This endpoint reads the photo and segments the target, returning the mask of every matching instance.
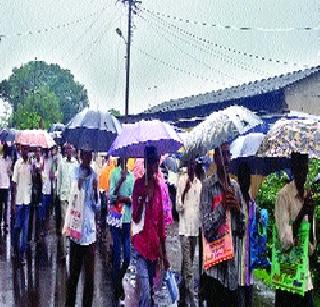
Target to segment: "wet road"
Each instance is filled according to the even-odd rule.
[[[10,233],[6,234],[2,230],[0,238],[0,306],[64,306],[65,300],[65,288],[68,272],[68,256],[66,262],[61,262],[59,257],[60,253],[60,243],[55,234],[53,221],[51,221],[51,230],[39,245],[31,244],[27,254],[26,265],[22,267],[15,265],[11,258],[10,237]],[[110,236],[108,236],[107,241],[98,243],[96,247],[95,270],[94,306],[113,306],[111,284],[111,269]],[[177,225],[173,225],[169,230],[167,243],[168,257],[174,271],[180,272],[180,243],[177,234]],[[137,306],[137,299],[135,275],[133,266],[131,266],[125,276],[124,283],[126,294],[125,302],[121,302],[126,306]],[[255,288],[255,302],[254,306],[269,306],[273,303],[274,297],[273,292],[263,288],[263,285],[259,284]],[[155,295],[155,302],[157,306],[169,306],[167,291],[162,287],[161,282],[158,282],[158,290]],[[81,306],[80,302],[82,297],[83,281],[81,275],[77,296],[77,306]],[[198,267],[195,265],[195,290],[198,291]],[[198,263],[198,249],[196,252],[195,263]]]

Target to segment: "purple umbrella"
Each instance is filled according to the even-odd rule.
[[[124,125],[121,132],[112,145],[109,151],[109,154],[116,157],[133,158],[140,158],[144,157],[144,148],[147,146],[153,146],[157,148],[158,154],[162,155],[166,153],[174,153],[184,145],[182,141],[175,131],[173,127],[166,123],[158,120],[153,120],[151,121],[142,121],[132,124]]]

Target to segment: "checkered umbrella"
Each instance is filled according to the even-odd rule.
[[[289,157],[292,152],[307,153],[310,158],[320,158],[320,118],[311,118],[309,119],[283,119],[278,121],[270,130],[258,150],[258,156],[263,157]]]

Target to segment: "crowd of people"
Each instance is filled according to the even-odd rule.
[[[168,180],[168,174],[159,170],[165,168],[155,147],[146,147],[143,164],[145,171],[135,171],[127,159],[116,159],[106,156],[101,164],[97,162],[92,151],[84,149],[76,151],[71,144],[65,144],[61,151],[56,147],[49,149],[31,148],[27,146],[19,146],[9,149],[8,144],[2,143],[0,149],[0,220],[5,231],[11,231],[12,256],[19,264],[24,265],[26,254],[32,244],[36,244],[48,235],[50,219],[54,212],[57,236],[61,242],[60,260],[64,263],[69,252],[70,270],[66,287],[66,306],[75,306],[76,295],[81,269],[84,273],[83,306],[92,306],[94,293],[94,266],[97,237],[97,225],[103,239],[109,231],[112,239],[112,273],[113,295],[116,301],[124,300],[125,292],[122,282],[131,260],[135,260],[139,294],[139,306],[153,306],[153,282],[159,263],[165,271],[170,268],[166,250],[166,240],[168,225],[174,220],[178,223],[181,248],[181,261],[180,306],[196,306],[205,300],[208,306],[253,306],[253,271],[250,252],[252,223],[258,208],[250,192],[250,170],[246,162],[240,165],[236,181],[231,175],[229,169],[231,157],[229,144],[224,144],[215,150],[214,159],[216,170],[211,174],[205,173],[201,164],[190,157],[180,162],[180,171],[175,180]],[[280,191],[275,209],[275,220],[283,249],[288,250],[297,243],[297,229],[307,216],[311,221],[314,206],[310,194],[305,195],[304,186],[307,174],[308,156],[295,153],[291,157],[294,180]],[[66,235],[68,209],[73,184],[84,191],[81,233],[78,239]],[[276,290],[276,306],[313,306],[311,276],[304,297],[281,290]],[[232,256],[208,265],[205,253],[207,246],[223,237],[229,231]],[[194,261],[196,247],[199,246],[200,277],[199,300],[196,300],[194,288]],[[314,249],[315,237],[310,243],[310,256]],[[11,198],[11,207],[7,204]]]

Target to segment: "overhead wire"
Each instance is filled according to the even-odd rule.
[[[204,53],[208,54],[220,61],[231,65],[239,69],[254,73],[260,76],[266,75],[267,73],[246,63],[237,61],[231,57],[221,52],[215,52],[210,48],[206,45],[199,45],[199,41],[196,41],[196,44],[192,43],[190,39],[177,35],[171,31],[172,27],[168,24],[159,20],[155,20],[158,23],[156,27],[161,29],[176,39],[181,41],[190,46],[199,50]],[[219,70],[210,65],[206,64],[212,68],[207,68],[214,70],[219,73],[227,76],[230,78],[235,79],[234,77],[228,74],[221,70]],[[141,15],[137,15],[142,19],[147,22],[152,26],[153,22]],[[162,38],[167,40],[166,36]],[[185,53],[184,49],[182,52]],[[177,46],[176,44],[172,43],[173,44]],[[202,60],[196,59],[200,61]]]
[[[207,44],[211,45],[215,48],[216,48],[227,51],[227,52],[237,54],[246,57],[246,58],[255,59],[265,62],[283,65],[286,66],[293,66],[297,67],[309,68],[310,66],[306,64],[301,64],[297,62],[292,62],[265,56],[254,54],[246,51],[242,51],[232,47],[227,47],[225,46],[212,41],[206,38],[199,36],[176,25],[171,23],[168,23],[177,30],[189,36]],[[158,16],[151,11],[143,7],[141,7],[141,11],[142,10],[153,16],[154,16],[160,20],[164,20],[159,16]]]
[[[132,46],[135,49],[145,56],[153,60],[154,61],[159,63],[171,69],[185,74],[200,80],[208,82],[216,83],[216,80],[208,79],[210,78],[205,78],[195,73],[184,69],[177,66],[173,64],[163,60],[145,51],[138,47]]]
[[[105,9],[101,10],[101,14],[95,19],[90,24],[76,39],[72,44],[67,50],[65,53],[65,54],[62,59],[64,61],[73,54],[75,48],[79,43],[93,28],[97,23],[103,16],[107,8],[111,6],[112,5],[110,5],[105,7],[103,8]],[[71,63],[74,61],[72,60],[70,63]],[[78,57],[77,58],[78,60]]]
[[[176,21],[182,22],[188,24],[198,25],[208,27],[218,28],[226,30],[241,31],[245,32],[250,31],[273,32],[292,32],[303,31],[307,32],[314,31],[320,31],[320,24],[311,27],[309,26],[292,27],[282,28],[273,28],[255,27],[246,25],[242,26],[238,26],[227,24],[229,25],[225,25],[218,23],[211,23],[213,22],[195,20],[191,18],[184,18],[176,16],[177,15],[168,14],[158,11],[148,10],[159,16]]]
[[[108,6],[105,6],[101,9],[97,10],[94,12],[86,16],[75,19],[75,20],[64,23],[54,25],[50,25],[43,28],[39,28],[34,30],[31,29],[24,31],[14,33],[10,33],[6,34],[7,33],[1,33],[2,38],[7,38],[20,37],[34,35],[38,35],[42,34],[47,33],[50,31],[58,30],[67,28],[74,25],[77,25],[91,18],[91,17],[98,16],[100,12],[105,10]]]
[[[247,71],[262,76],[268,74],[260,69],[259,69],[254,66],[249,64],[242,61],[238,61],[231,56],[228,55],[219,50],[215,51],[208,45],[193,38],[188,38],[185,34],[178,31],[169,23],[163,20],[159,20],[159,19],[152,16],[149,17],[158,23],[157,26],[161,27],[159,23],[164,27],[165,27],[164,32],[165,31],[176,39],[177,39],[193,47],[194,48],[198,49],[204,53],[208,54],[220,61],[231,65],[239,69]],[[148,23],[152,24],[152,21],[145,18]],[[172,29],[174,29],[175,33],[172,32]],[[194,41],[195,43],[190,42]]]

